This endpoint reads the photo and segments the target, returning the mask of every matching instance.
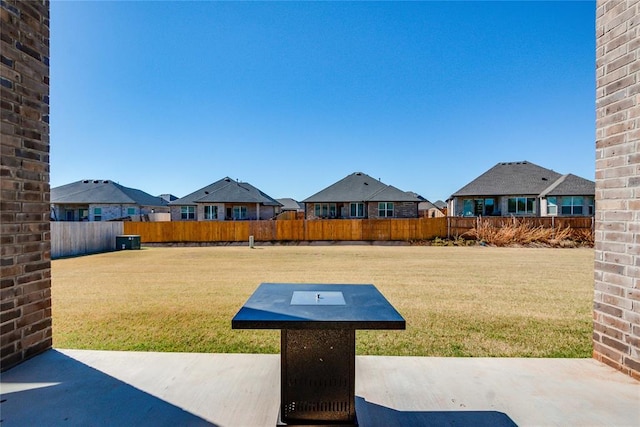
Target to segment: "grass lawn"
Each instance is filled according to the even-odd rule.
[[[260,282],[341,283],[373,283],[407,320],[406,331],[357,331],[357,353],[377,355],[540,357],[591,357],[594,253],[591,249],[396,246],[295,246],[147,248],[52,261],[53,341],[56,348],[198,352],[232,352],[279,353],[279,330],[231,330],[231,319]]]

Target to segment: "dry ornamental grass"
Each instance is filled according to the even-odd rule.
[[[534,226],[531,222],[508,219],[498,226],[488,222],[480,220],[477,226],[461,236],[466,237],[494,246],[515,246],[519,245],[528,246],[571,247],[582,246],[593,247],[594,241],[593,231],[589,229],[573,229],[569,227],[553,228],[538,226]]]
[[[593,251],[589,249],[397,246],[288,246],[147,248],[137,251],[123,251],[52,261],[52,283],[54,346],[60,348],[194,352],[234,352],[279,353],[279,331],[231,330],[231,319],[260,282],[323,283],[373,283],[407,320],[406,331],[357,331],[357,354],[442,356],[561,357],[591,357],[593,282]]]

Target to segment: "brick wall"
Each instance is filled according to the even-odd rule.
[[[413,202],[394,202],[393,206],[394,212],[394,218],[418,218],[418,204]],[[373,219],[386,218],[379,215],[379,202],[367,202],[367,208],[368,218]]]
[[[0,259],[1,282],[0,291],[0,366],[3,371],[52,346],[51,331],[49,195],[49,2],[3,0],[0,6],[1,39],[0,56],[1,123],[0,200],[0,236],[1,240]]]
[[[640,380],[640,11],[640,3],[632,1],[598,1],[596,16],[596,125],[596,223],[594,325],[593,341],[595,358]]]

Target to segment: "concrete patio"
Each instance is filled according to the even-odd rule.
[[[3,373],[1,380],[1,422],[2,427],[23,426],[192,426],[274,426],[278,415],[280,370],[278,355],[124,352],[55,349],[47,352]],[[640,426],[640,383],[625,375],[592,359],[531,359],[356,356],[356,399],[357,417],[362,426]]]

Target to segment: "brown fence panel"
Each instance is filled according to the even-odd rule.
[[[157,222],[159,223],[125,222],[123,224],[123,234],[136,235],[141,235],[141,242],[147,242],[152,243],[159,242],[163,242],[164,233],[162,232],[161,225],[171,223]]]
[[[322,224],[322,233],[323,237],[321,240],[335,241],[336,240],[342,240],[343,235],[344,225],[340,221],[328,220],[320,220]]]
[[[324,240],[345,241],[349,241],[360,240],[361,232],[360,232],[362,220],[351,220],[348,219],[344,220],[323,220],[324,223],[323,228],[326,234],[329,238]]]
[[[369,241],[387,240],[391,240],[391,219],[370,219],[363,222],[362,233],[362,240]]]
[[[343,219],[339,220],[303,220],[304,236],[303,240],[312,241],[355,241],[362,240],[362,226],[363,220],[354,220]]]
[[[438,218],[423,218],[418,221],[417,225],[418,227],[416,231],[417,233],[415,240],[429,240],[433,239],[437,237],[443,238],[447,236],[447,217],[440,217]]]
[[[189,222],[177,222],[177,226],[173,228],[172,232],[170,233],[171,237],[170,241],[181,242],[188,241],[192,241],[191,233],[189,233],[189,226],[193,223]]]
[[[430,240],[436,237],[446,237],[447,223],[445,216],[439,218],[402,219],[397,219],[389,220],[390,232],[390,240],[401,241],[426,240]]]
[[[305,240],[305,221],[301,220],[279,220],[275,222],[276,232],[275,241],[300,241]]]
[[[323,228],[322,230],[323,221],[319,220],[309,220],[305,222],[305,240],[309,241],[316,240],[323,240],[324,235],[323,234]]]
[[[181,235],[180,241],[194,241],[199,242],[204,241],[204,239],[202,231],[203,227],[198,225],[194,222],[184,222],[182,227],[179,228]],[[205,226],[204,229],[209,232],[209,227]]]
[[[414,240],[418,239],[418,228],[419,220],[413,219],[395,219],[390,221],[389,227],[390,233],[390,239],[398,241],[407,241]]]
[[[234,230],[234,234],[235,240],[233,241],[240,242],[248,242],[250,234],[250,221],[233,221],[235,222],[229,222],[235,225]]]
[[[447,217],[447,238],[456,238],[470,230],[476,226],[476,218],[456,217]]]
[[[363,222],[366,220],[350,220],[351,224],[351,240],[356,241],[362,241],[363,239],[364,232],[363,231]]]
[[[277,231],[276,230],[276,221],[250,221],[249,224],[249,234],[254,236],[255,241],[272,241],[276,240]]]

